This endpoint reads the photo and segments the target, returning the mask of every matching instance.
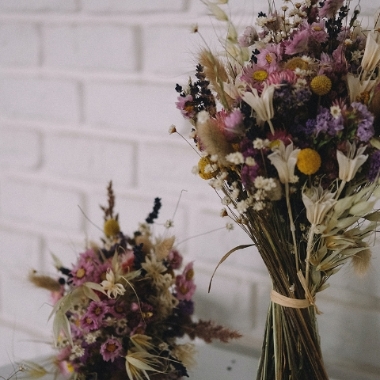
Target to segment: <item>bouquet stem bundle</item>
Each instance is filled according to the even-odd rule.
[[[271,300],[269,307],[260,362],[258,370],[257,380],[264,380],[268,379],[283,380],[293,378],[299,379],[320,380],[328,379],[322,357],[316,319],[316,307],[313,305],[303,308],[292,307],[290,301],[288,306],[283,306]],[[264,220],[256,215],[252,220],[256,223],[252,226],[255,232],[252,236],[266,265],[273,284],[273,288],[277,293],[290,299],[303,299],[305,292],[297,278],[296,268],[294,264],[294,254],[290,251],[284,233],[288,230],[283,228],[281,221],[277,214],[273,211],[271,219]]]

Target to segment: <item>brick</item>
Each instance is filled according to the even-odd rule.
[[[4,77],[0,79],[0,113],[6,116],[11,117],[31,118],[40,120],[44,120],[66,122],[77,122],[79,119],[79,96],[77,84],[73,81],[68,81],[64,80],[22,77]]]
[[[0,23],[0,66],[34,66],[38,64],[39,52],[39,38],[36,24],[22,23]]]
[[[161,198],[162,206],[154,230],[156,236],[166,233],[170,236],[175,234],[177,243],[188,237],[186,226],[188,221],[187,214],[187,208],[183,201],[181,202],[174,217],[174,227],[167,230],[162,226],[167,220],[172,219],[176,206],[178,197],[170,197],[164,192],[156,191],[152,192],[152,190],[147,191],[141,190],[138,195],[134,194],[122,194],[121,196],[117,190],[121,188],[114,183],[114,189],[116,196],[115,207],[114,211],[119,214],[120,227],[125,234],[131,236],[138,228],[140,223],[144,223],[147,216],[152,211],[155,197]],[[103,222],[103,213],[99,205],[107,206],[106,190],[103,194],[90,194],[87,203],[88,208],[87,211],[89,219],[93,224],[87,223],[87,228],[88,236],[96,241],[102,236],[102,232],[93,225],[97,225],[101,230]],[[182,198],[187,198],[185,193]]]
[[[82,205],[82,199],[80,193],[69,189],[65,189],[55,186],[49,186],[46,184],[8,178],[2,184],[2,191],[1,206],[3,217],[11,219],[59,229],[66,231],[77,231],[81,230],[82,218],[78,205]]]
[[[58,274],[54,266],[53,258],[51,254],[54,254],[62,263],[62,264],[68,268],[71,268],[76,261],[79,253],[83,252],[86,246],[86,242],[87,236],[83,234],[79,234],[79,238],[75,237],[71,234],[65,238],[58,238],[49,236],[45,239],[44,244],[43,254],[44,260],[44,271],[50,273],[54,273]]]
[[[130,0],[126,1],[122,0],[110,0],[106,1],[102,0],[82,0],[82,9],[86,11],[97,12],[105,12],[109,13],[114,12],[134,12],[138,13],[145,12],[156,12],[179,11],[184,9],[185,5],[185,0],[160,0],[148,1]]]
[[[259,11],[268,12],[268,3],[264,2],[260,4],[258,1],[236,0],[229,0],[227,5],[221,5],[220,8],[229,16],[234,13],[242,13],[250,15],[251,20],[256,16]],[[200,1],[196,0],[189,0],[191,13],[197,13],[200,15],[210,15],[211,19],[214,23],[217,22],[208,9],[207,6]]]
[[[85,84],[84,91],[85,95],[84,104],[85,121],[96,126],[116,128],[126,131],[137,131],[140,133],[148,132],[157,134],[166,135],[170,124],[183,124],[184,120],[181,114],[175,107],[175,103],[177,95],[174,89],[175,85],[159,85],[144,83],[120,83],[92,82]]]
[[[18,275],[9,271],[6,272],[2,271],[0,280],[1,286],[1,311],[2,315],[17,324],[23,325],[26,329],[29,325],[30,330],[34,329],[48,332],[47,324],[49,315],[52,309],[50,301],[50,292],[44,289],[33,286],[27,279],[27,273],[21,273]],[[17,297],[13,296],[17,293]]]
[[[216,206],[214,211],[209,209],[200,209],[192,226],[191,233],[195,236],[204,233],[211,232],[193,239],[189,242],[189,252],[198,259],[216,265],[223,256],[230,250],[237,246],[244,244],[252,244],[252,242],[244,231],[234,224],[234,230],[227,230],[225,226],[227,222],[233,222],[228,218],[220,218],[219,213],[223,206],[215,194],[214,201],[209,202],[209,206]],[[250,247],[245,249],[239,250],[230,255],[223,265],[238,268],[248,268],[259,271],[265,272],[265,267],[260,256],[255,247]],[[213,230],[220,228],[217,232]]]
[[[25,130],[12,126],[5,125],[0,127],[0,167],[5,168],[27,168],[32,169],[37,167],[41,160],[42,146],[42,136],[36,131]]]
[[[2,0],[0,3],[0,9],[6,11],[20,11],[18,12],[27,11],[74,11],[77,9],[76,0],[67,0],[63,1],[59,0],[32,0],[34,1],[26,0]]]
[[[178,194],[183,189],[187,190],[190,196],[199,193],[205,193],[208,189],[204,189],[204,186],[208,186],[198,177],[191,173],[193,166],[197,164],[198,158],[194,151],[184,142],[184,146],[155,143],[150,143],[142,144],[140,151],[139,161],[140,165],[139,176],[139,186],[143,188],[149,188],[154,182],[154,188],[158,191],[164,191],[173,194]]]
[[[36,334],[19,331],[14,327],[9,328],[0,326],[0,335],[3,343],[0,346],[0,367],[14,365],[6,369],[1,368],[1,375],[6,379],[17,379],[17,376],[11,378],[18,363],[27,360],[34,360],[38,357],[51,355],[53,352],[52,347],[44,342],[41,342],[41,337]]]
[[[0,231],[0,239],[2,246],[2,253],[0,256],[0,261],[2,270],[11,269],[27,274],[31,267],[32,268],[39,269],[41,264],[41,257],[40,253],[41,245],[41,240],[39,236],[24,233],[21,231],[14,231],[3,228]]]
[[[72,24],[66,25],[55,25],[51,24],[43,27],[44,45],[44,65],[51,67],[59,67],[80,69],[103,70],[116,70],[131,71],[136,69],[136,53],[133,29],[120,25],[114,25],[110,24],[102,25],[76,25]]]
[[[195,67],[198,62],[196,57],[201,47],[205,47],[205,44],[198,34],[191,32],[191,20],[185,26],[170,26],[157,24],[148,26],[143,29],[143,58],[144,70],[149,73],[164,74],[171,78],[175,75],[189,75],[194,78]],[[218,35],[225,37],[225,30],[217,27],[213,28],[210,23],[210,26],[199,26],[202,36],[207,42],[212,51],[224,51],[221,44],[218,40]],[[186,85],[187,79],[184,83]]]
[[[213,284],[210,294],[207,292],[212,272],[205,271],[199,268],[199,264],[195,261],[194,268],[195,272],[194,277],[197,287],[194,298],[196,314],[200,319],[207,320],[211,319],[217,323],[237,330],[244,335],[248,335],[257,324],[257,315],[254,308],[254,304],[253,300],[257,297],[256,293],[257,291],[253,284],[241,281],[237,276],[218,276],[218,274],[214,277]],[[235,315],[238,310],[239,316]]]
[[[135,150],[133,144],[119,140],[62,134],[53,134],[46,136],[45,151],[45,168],[47,172],[65,178],[81,179],[87,181],[97,181],[106,184],[112,179],[125,186],[131,186],[135,179],[135,170],[133,170]]]

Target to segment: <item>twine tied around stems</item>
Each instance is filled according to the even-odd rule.
[[[302,299],[297,299],[284,296],[272,289],[271,294],[271,301],[285,307],[297,308],[299,309],[306,308],[313,305],[317,314],[323,314],[317,307],[315,302],[315,298],[311,295],[310,291],[307,286],[305,277],[301,271],[298,271],[297,275],[304,290],[306,298]]]

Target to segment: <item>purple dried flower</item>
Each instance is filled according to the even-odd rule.
[[[106,342],[103,343],[100,348],[100,352],[102,355],[104,361],[109,361],[113,362],[116,358],[120,356],[123,349],[120,340],[113,337],[106,339]]]
[[[359,102],[352,103],[352,107],[359,117],[359,121],[357,131],[357,136],[361,142],[367,142],[373,137],[375,132],[373,127],[374,117],[372,113],[368,109],[365,105]]]
[[[97,330],[100,326],[100,325],[97,319],[92,317],[87,313],[85,313],[83,317],[82,317],[80,321],[80,325],[83,331],[88,332],[95,330]]]
[[[103,302],[102,301],[98,302],[92,301],[89,306],[85,315],[86,315],[95,320],[97,320],[99,324],[100,324],[106,313],[109,311],[109,307]]]
[[[192,118],[195,114],[195,110],[193,104],[193,99],[192,95],[189,94],[185,96],[180,96],[176,99],[179,100],[175,103],[177,108],[181,111],[182,115],[186,118]]]
[[[258,38],[258,35],[256,30],[253,26],[249,26],[247,27],[246,27],[242,35],[238,37],[238,42],[240,46],[244,47],[248,47],[252,45]]]
[[[370,163],[368,176],[368,180],[373,182],[374,181],[376,180],[379,174],[380,170],[380,150],[376,150],[370,157]]]

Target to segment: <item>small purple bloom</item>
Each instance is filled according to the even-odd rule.
[[[289,55],[293,55],[298,53],[307,51],[310,33],[310,31],[306,29],[305,30],[297,31],[299,32],[295,33],[292,39],[288,45],[286,46],[285,53]]]
[[[256,30],[253,26],[249,26],[247,27],[246,27],[242,35],[238,37],[238,42],[240,46],[244,47],[248,47],[252,45],[258,38],[258,35]]]
[[[370,157],[370,164],[368,176],[369,181],[373,182],[374,181],[378,178],[380,170],[380,150],[376,150]]]
[[[116,358],[120,356],[123,349],[120,340],[113,337],[106,339],[106,342],[103,343],[100,348],[100,352],[102,355],[104,361],[109,361],[113,362]]]
[[[80,325],[83,331],[88,332],[95,330],[96,330],[100,327],[99,323],[97,319],[92,317],[87,314],[89,313],[85,313],[83,317],[82,317],[80,321]]]
[[[195,114],[195,112],[193,104],[193,99],[192,95],[189,94],[185,96],[180,96],[176,99],[179,100],[175,103],[177,108],[181,111],[182,115],[186,118],[192,118]]]
[[[179,312],[184,315],[192,315],[194,312],[194,302],[190,300],[189,301],[185,300],[180,300],[178,306]]]
[[[182,255],[176,250],[172,250],[169,254],[168,256],[168,260],[172,269],[178,269],[181,267],[183,259]]]
[[[98,302],[92,301],[87,309],[87,311],[85,315],[87,315],[91,318],[96,319],[100,325],[102,323],[101,322],[107,312],[109,311],[109,307],[103,302],[102,301]]]
[[[363,104],[359,102],[355,102],[351,104],[353,108],[356,112],[358,116],[359,120],[357,131],[357,136],[361,142],[367,142],[373,137],[375,132],[373,127],[374,117],[372,113],[368,111],[368,108]]]

